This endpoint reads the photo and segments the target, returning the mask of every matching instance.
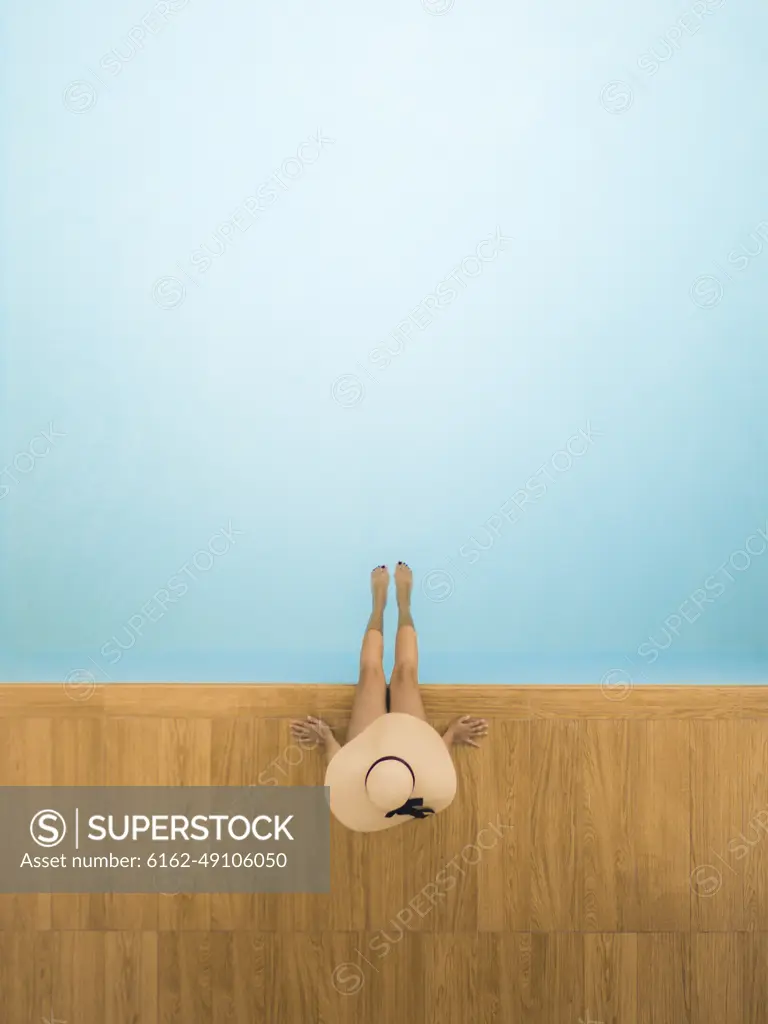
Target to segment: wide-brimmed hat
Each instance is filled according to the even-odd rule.
[[[426,818],[448,806],[456,794],[457,778],[450,752],[436,730],[423,720],[407,714],[393,712],[381,716],[356,737],[341,748],[332,759],[326,771],[325,784],[330,790],[330,809],[338,820],[353,831],[368,832],[383,830],[416,818]]]

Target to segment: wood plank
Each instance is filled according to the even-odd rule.
[[[694,721],[691,726],[691,775],[692,797],[691,852],[691,926],[696,931],[717,931],[742,930],[745,926],[743,857],[745,848],[739,838],[743,834],[744,824],[745,775],[743,742],[746,736],[745,724],[732,721]]]
[[[750,933],[744,936],[745,951],[743,956],[745,1024],[767,1024],[768,1020],[768,932]]]
[[[0,683],[0,718],[48,718],[53,717],[60,719],[67,717],[80,718],[101,718],[104,713],[104,698],[106,687],[86,681],[82,683],[67,684],[63,683]]]
[[[468,1006],[473,1008],[474,1019],[485,1022],[501,1021],[510,1017],[501,1016],[500,987],[500,972],[497,960],[498,948],[492,935],[452,934],[443,932],[428,936],[427,943],[430,953],[430,961],[426,976],[424,1015],[433,1024],[466,1024]],[[418,979],[412,967],[402,979],[407,992],[418,992]],[[402,1020],[409,1020],[408,1007],[404,1005]]]
[[[366,983],[357,998],[356,1015],[352,1013],[353,1005],[342,1007],[348,1014],[338,1019],[354,1024],[364,1021],[380,1021],[389,1024],[400,1024],[412,1020],[430,1021],[439,1019],[436,1015],[435,999],[439,999],[442,1010],[443,996],[436,992],[439,985],[441,960],[434,950],[435,934],[406,931],[395,945],[387,947],[376,942],[382,937],[369,932],[360,935],[364,955],[371,956],[371,965],[362,963]],[[330,1011],[325,1019],[330,1022],[336,1019]],[[339,1012],[338,1001],[333,1007],[333,1012]]]
[[[417,1015],[424,1004],[422,991],[426,974],[422,936],[407,933],[396,945],[387,945],[378,932],[347,932],[325,933],[317,937],[322,950],[322,979],[318,987],[318,1019],[339,1024],[357,1024],[361,1021],[397,1019],[400,1023],[410,1019],[405,1004],[409,995],[413,995],[411,1012]],[[409,990],[414,971],[421,971],[422,983]],[[404,981],[404,971],[411,971],[411,976]]]
[[[53,720],[49,718],[30,717],[22,720],[0,719],[0,783],[7,786],[50,786],[54,784],[53,738],[54,734]],[[52,924],[52,894],[16,894],[0,893],[0,929],[37,930],[50,929]]]
[[[212,724],[210,719],[174,717],[159,720],[159,735],[157,784],[163,786],[211,786],[211,753]],[[161,930],[187,930],[201,932],[211,928],[211,895],[202,893],[174,893],[179,884],[172,880],[168,886],[169,892],[158,897],[158,925]]]
[[[761,719],[768,717],[768,685],[759,685],[755,686],[746,686],[738,688],[740,692],[742,708],[742,716],[746,718]]]
[[[639,773],[633,782],[637,861],[638,896],[637,915],[631,922],[628,931],[684,931],[690,927],[690,817],[691,795],[690,770],[690,726],[688,720],[651,721],[638,735],[640,754]]]
[[[320,937],[306,933],[288,932],[269,936],[268,942],[266,1020],[314,1021],[319,1019],[319,990],[324,981],[324,955]],[[332,964],[329,979],[333,977],[337,985],[345,986],[346,975],[335,973],[336,965]],[[342,999],[330,981],[331,993],[329,1002],[341,1003]],[[353,988],[343,998],[356,997],[359,989]],[[350,977],[356,985],[361,975],[351,972]]]
[[[566,931],[580,928],[579,911],[579,850],[576,842],[578,813],[582,786],[580,775],[582,723],[570,721],[535,721],[531,727],[531,841],[534,853],[531,876],[531,915],[532,929],[538,931]]]
[[[405,845],[402,830],[408,827],[407,823],[373,835],[357,835],[356,839],[363,862],[367,865],[366,878],[376,879],[376,883],[365,887],[362,903],[365,916],[365,931],[386,930],[395,942],[404,929],[401,919],[397,917],[427,881],[414,864],[413,868],[405,864]],[[342,827],[333,820],[332,825],[332,837],[334,842]],[[436,823],[428,821],[418,821],[413,824],[422,824],[430,828]],[[334,889],[334,899],[339,890]]]
[[[158,975],[160,980],[158,1024],[214,1024],[213,1013],[211,966],[212,935],[208,932],[161,932],[158,937]]]
[[[250,714],[237,717],[220,717],[211,719],[210,749],[211,753],[211,784],[215,786],[253,786],[260,768],[256,762],[256,733],[258,718]],[[210,893],[211,927],[215,930],[246,930],[258,927],[254,906],[254,896],[249,894]]]
[[[52,997],[51,1008],[54,1018],[59,1017],[63,1020],[78,1020],[97,1021],[103,1019],[105,1010],[105,987],[104,938],[102,934],[90,931],[58,931],[52,933],[53,939]]]
[[[258,893],[251,896],[255,927],[264,931],[282,929],[293,931],[322,931],[327,922],[328,897],[321,898],[314,894],[292,893],[288,894]],[[291,766],[288,761],[293,759],[291,753],[286,759],[286,751],[294,746],[289,727],[289,720],[258,718],[255,727],[255,746],[252,777],[255,784],[265,770],[281,785],[287,785]]]
[[[712,932],[694,934],[692,945],[692,1018],[695,1024],[720,1024],[727,1021],[740,1022],[746,1020],[745,947],[748,937],[734,932],[725,934]]]
[[[537,1008],[533,997],[532,978],[533,935],[529,932],[497,932],[490,937],[496,949],[495,963],[499,970],[498,992],[501,1022],[514,1021],[533,1021]]]
[[[126,1024],[158,1024],[158,1003],[160,979],[158,975],[158,941],[156,932],[129,932],[109,931],[102,933],[104,953],[105,1024],[117,1023]]]
[[[104,719],[104,770],[101,784],[107,786],[155,786],[159,784],[161,735],[161,721],[140,718],[117,717]],[[119,931],[144,931],[158,929],[158,909],[160,897],[156,894],[135,894],[112,893],[104,895],[106,928]]]
[[[31,683],[0,683],[0,718],[129,716],[167,718],[177,716],[205,718],[230,717],[248,713],[276,717],[293,717],[316,713],[347,722],[355,689],[352,684],[212,683],[98,683],[91,694],[87,684],[69,684],[76,699],[68,696],[63,684]],[[632,685],[626,692],[609,681],[605,686],[423,684],[422,693],[429,717],[460,713],[511,719],[546,718],[585,719],[658,719],[665,718],[734,719],[768,717],[768,686],[711,685]]]
[[[598,719],[657,719],[680,718],[714,719],[743,717],[744,688],[735,686],[631,686],[622,675],[614,681],[609,678],[605,686],[532,686],[529,691],[531,716],[535,718]]]
[[[555,1021],[586,1022],[591,1019],[600,1020],[585,1003],[584,936],[577,932],[553,932],[532,934],[531,947],[530,1024],[551,1024]]]
[[[690,935],[685,933],[646,933],[637,935],[638,1024],[692,1024],[691,1001],[691,944]]]
[[[585,1021],[590,1017],[605,1024],[624,1024],[637,1020],[638,1000],[637,979],[637,936],[633,934],[596,934],[584,935],[584,960],[585,980],[584,991]]]
[[[477,844],[483,849],[483,856],[478,866],[478,927],[480,931],[500,931],[523,932],[531,928],[531,792],[530,788],[531,738],[530,722],[498,719],[493,722],[490,738],[479,753],[480,778],[478,791]]]
[[[26,932],[5,929],[0,931],[0,993],[2,997],[4,1018],[10,1021],[30,1021],[42,1018],[42,1014],[48,1010],[51,997],[50,990],[39,992],[37,986],[40,974],[40,962],[38,956],[38,941],[41,936],[49,937],[49,933],[44,932],[35,934],[31,929]]]
[[[605,721],[585,722],[583,734],[583,798],[579,819],[579,843],[582,854],[582,897],[580,918],[583,929],[594,931],[629,931],[640,916],[640,898],[637,868],[637,846],[640,838],[636,826],[636,802],[641,785],[641,743],[649,723],[623,720]]]
[[[266,975],[266,943],[260,936],[244,931],[211,932],[211,971],[212,1019],[215,1024],[251,1024],[255,1021],[265,1020],[266,989],[268,982]]]
[[[751,931],[768,932],[768,728],[762,720],[744,722],[742,729],[743,762],[745,775],[744,782],[744,830],[732,845],[735,856],[740,857],[736,869],[742,871],[744,883],[744,926]]]
[[[104,770],[106,743],[103,717],[67,716],[53,719],[52,750],[54,776],[58,785],[71,786],[88,786],[100,784],[104,777]],[[53,894],[51,898],[52,928],[65,930],[74,928],[89,931],[106,927],[106,899],[104,894]]]

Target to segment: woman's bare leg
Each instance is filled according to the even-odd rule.
[[[389,574],[386,566],[379,566],[371,573],[371,586],[373,602],[372,612],[363,638],[360,659],[360,670],[346,739],[347,743],[358,735],[377,718],[386,713],[386,679],[383,668],[383,618],[389,583]]]
[[[395,571],[395,580],[398,609],[398,626],[395,649],[395,662],[390,683],[391,711],[405,713],[426,720],[418,679],[418,648],[417,637],[411,613],[412,570],[404,563],[399,562]]]

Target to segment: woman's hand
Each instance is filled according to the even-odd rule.
[[[328,724],[322,720],[309,715],[305,721],[292,720],[291,725],[291,731],[294,738],[305,745],[315,747],[320,746],[324,747],[328,761],[340,750],[340,746]]]
[[[463,716],[456,719],[450,724],[443,737],[447,746],[456,745],[468,745],[479,748],[479,741],[487,735],[489,725],[485,719],[480,719],[469,716]]]
[[[314,741],[313,745],[325,745],[330,740],[334,739],[333,734],[329,726],[323,720],[309,716],[303,721],[295,720],[291,722],[291,732],[295,739],[308,743]]]

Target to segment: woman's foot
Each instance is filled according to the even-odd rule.
[[[410,600],[413,582],[413,573],[409,566],[403,562],[398,562],[395,571],[395,581],[397,598],[398,604],[409,604]]]
[[[371,587],[374,609],[383,609],[386,605],[390,580],[389,572],[386,566],[382,565],[375,568],[371,573]]]
[[[387,601],[389,582],[389,573],[387,567],[383,565],[375,567],[371,574],[371,588],[373,601],[371,614],[366,632],[373,630],[383,634],[383,626],[384,612]]]
[[[398,610],[398,629],[404,626],[413,626],[413,620],[411,614],[411,594],[413,582],[413,572],[405,562],[398,562],[395,571],[395,581]]]

